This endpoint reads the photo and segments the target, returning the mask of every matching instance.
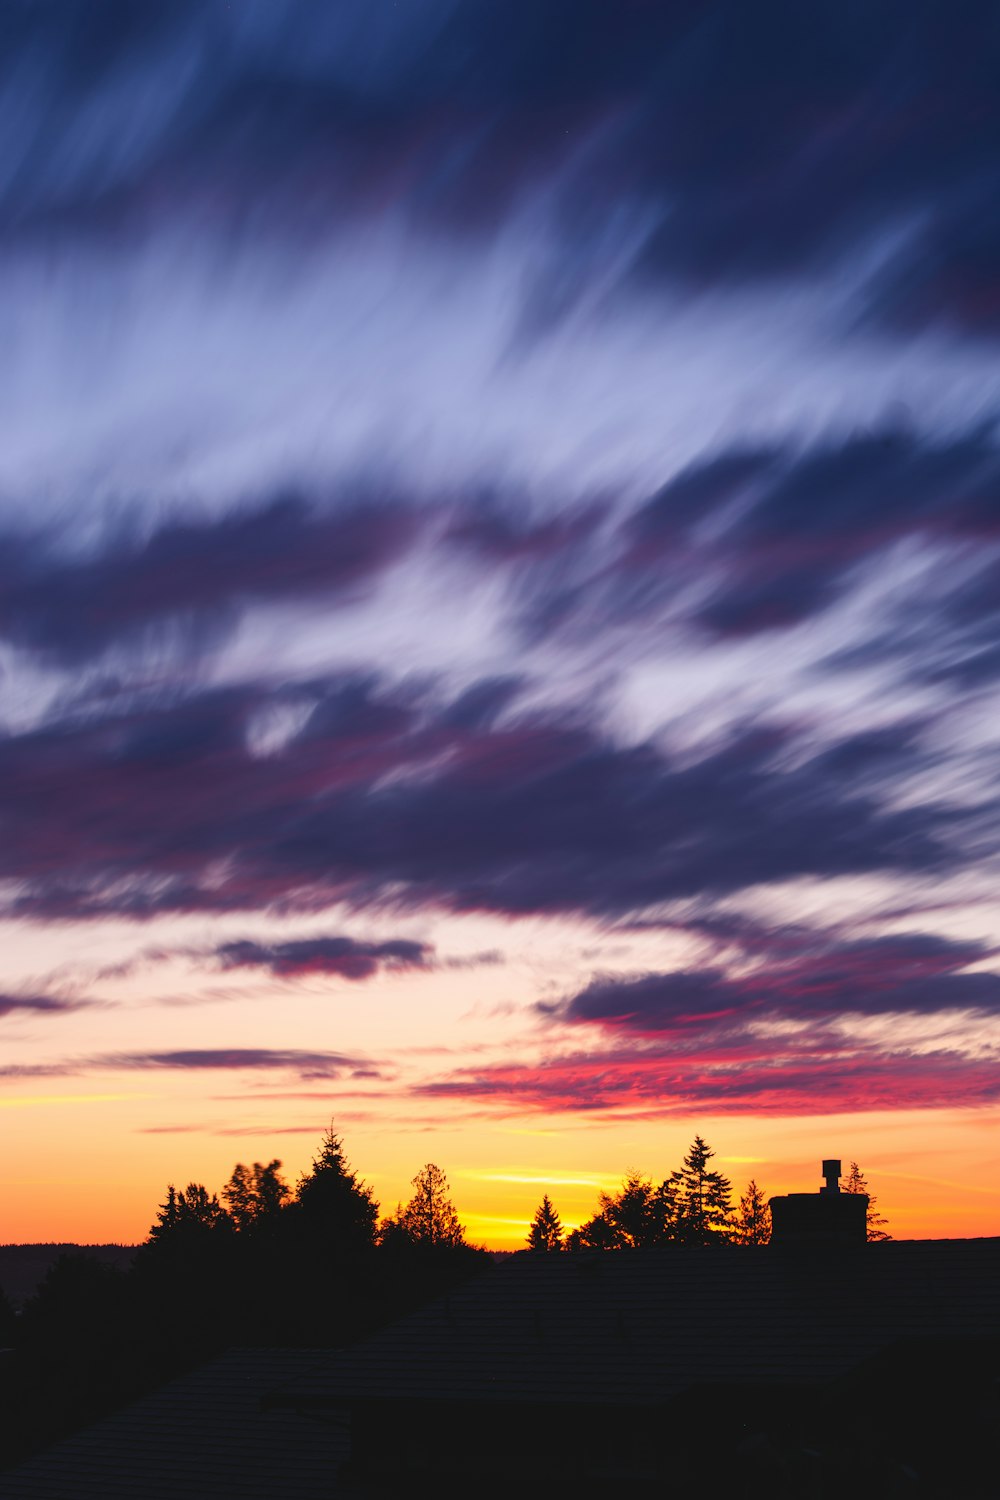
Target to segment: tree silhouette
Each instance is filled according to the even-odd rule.
[[[684,1160],[682,1169],[671,1174],[670,1182],[674,1193],[675,1219],[673,1229],[674,1237],[684,1243],[705,1245],[726,1238],[732,1211],[730,1182],[720,1172],[709,1170],[708,1163],[715,1154],[700,1135],[696,1136]]]
[[[562,1249],[563,1228],[560,1218],[546,1193],[541,1203],[536,1211],[526,1240],[530,1249],[542,1251],[558,1251]]]
[[[300,1179],[296,1192],[296,1209],[302,1221],[324,1240],[341,1248],[357,1248],[374,1245],[378,1205],[369,1186],[358,1178],[347,1162],[341,1139],[330,1126],[324,1135],[320,1148],[309,1172]]]
[[[638,1248],[661,1243],[671,1237],[675,1211],[674,1193],[671,1181],[655,1186],[651,1180],[634,1171],[627,1174],[617,1194],[599,1193],[599,1212],[571,1235],[571,1248],[613,1249]]]
[[[275,1221],[285,1203],[290,1197],[290,1189],[280,1175],[281,1160],[275,1159],[265,1165],[255,1161],[250,1169],[242,1163],[237,1163],[230,1178],[222,1190],[222,1197],[237,1229],[243,1231]]]
[[[161,1242],[168,1238],[176,1230],[179,1219],[179,1214],[176,1189],[172,1183],[168,1185],[166,1200],[158,1206],[156,1219],[150,1229],[146,1243]]]
[[[412,1243],[427,1246],[462,1246],[466,1244],[465,1234],[449,1195],[449,1184],[443,1171],[435,1163],[427,1163],[413,1178],[414,1195],[406,1205],[383,1226],[383,1243],[391,1242],[395,1238],[403,1236]]]
[[[868,1195],[866,1219],[867,1242],[885,1241],[893,1238],[886,1228],[887,1221],[883,1215],[876,1210],[876,1198],[870,1193],[867,1182],[857,1162],[852,1161],[842,1190],[847,1193]]]
[[[187,1188],[177,1191],[173,1184],[168,1185],[166,1201],[158,1207],[157,1218],[150,1230],[147,1243],[160,1243],[178,1238],[193,1239],[231,1230],[232,1221],[215,1194],[210,1194],[202,1183],[190,1183]]]
[[[732,1223],[732,1240],[740,1245],[763,1245],[769,1243],[771,1232],[771,1215],[766,1196],[752,1178],[741,1198]]]
[[[222,1197],[237,1229],[242,1231],[247,1229],[256,1216],[254,1187],[252,1171],[242,1163],[237,1163],[229,1179],[222,1189]]]

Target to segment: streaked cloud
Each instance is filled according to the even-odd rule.
[[[622,744],[587,722],[539,712],[468,728],[430,697],[368,677],[271,691],[262,684],[207,691],[51,724],[0,742],[0,804],[10,828],[0,867],[12,894],[7,911],[27,918],[141,916],[170,911],[313,910],[345,897],[357,903],[393,900],[460,910],[621,914],[681,896],[731,891],[760,882],[884,872],[941,873],[962,866],[965,829],[984,815],[941,798],[898,806],[898,789],[929,764],[918,724],[818,740],[785,724],[737,724],[691,753],[658,743]],[[248,724],[271,702],[309,691],[314,703],[300,730],[273,755],[256,756],[247,741]]]
[[[54,995],[33,995],[0,993],[0,1018],[37,1015],[46,1016],[70,1014],[100,1003],[92,1000]]]
[[[264,1048],[226,1048],[206,1049],[192,1048],[174,1050],[139,1052],[111,1052],[37,1065],[5,1065],[0,1068],[0,1076],[11,1078],[42,1076],[62,1076],[112,1071],[243,1072],[288,1072],[304,1080],[358,1076],[379,1077],[369,1060],[331,1052]]]

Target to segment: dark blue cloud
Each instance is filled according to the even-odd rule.
[[[148,914],[164,909],[313,909],[338,898],[517,913],[575,911],[622,915],[677,896],[732,891],[763,882],[887,871],[941,873],[961,866],[971,813],[931,801],[899,806],[898,785],[930,764],[918,724],[820,742],[778,725],[737,727],[721,739],[682,755],[659,745],[616,746],[598,728],[546,714],[469,727],[435,694],[367,685],[364,712],[344,716],[338,705],[357,685],[350,680],[311,685],[319,701],[302,730],[264,757],[254,752],[248,730],[256,715],[289,693],[257,687],[197,693],[176,702],[75,719],[0,740],[0,807],[7,832],[0,858],[0,875],[20,886],[12,908],[33,915]]]
[[[1000,450],[993,424],[983,424],[956,436],[935,439],[908,426],[889,426],[809,443],[786,442],[752,449],[739,445],[700,456],[612,527],[606,514],[602,530],[577,531],[564,522],[561,551],[524,558],[512,593],[528,638],[556,633],[583,639],[610,628],[639,627],[665,619],[695,629],[709,641],[787,630],[821,614],[843,598],[903,542],[937,556],[933,594],[922,586],[915,597],[896,602],[897,616],[883,643],[876,630],[860,654],[907,654],[909,632],[921,621],[923,633],[940,639],[921,642],[919,654],[943,678],[951,662],[959,684],[965,670],[985,669],[1000,636],[996,588],[1000,554]],[[979,575],[969,584],[969,556],[978,559]],[[861,659],[850,646],[842,664]]]
[[[937,602],[921,594],[915,620],[934,607],[940,650],[921,653],[937,673],[951,660],[957,675],[988,675],[1000,628],[995,600],[1000,540],[1000,451],[992,425],[985,424],[951,438],[931,438],[910,427],[886,427],[837,439],[707,452],[632,510],[589,502],[540,518],[517,493],[470,497],[427,508],[400,500],[342,503],[328,510],[291,497],[216,517],[161,519],[141,537],[113,536],[72,557],[49,532],[9,533],[0,558],[0,638],[64,666],[83,663],[110,651],[140,653],[167,641],[191,653],[219,643],[251,606],[300,601],[314,610],[356,601],[376,588],[396,561],[408,556],[453,588],[447,570],[457,559],[473,591],[490,579],[503,582],[511,620],[530,641],[561,632],[584,635],[670,616],[714,639],[780,631],[812,618],[844,598],[870,565],[904,540],[946,552],[936,580]],[[906,649],[907,621],[902,618],[882,646],[876,631],[867,646],[873,656]],[[958,543],[977,546],[980,573],[970,584],[967,565],[946,555]],[[954,593],[945,590],[949,568],[956,572]],[[317,712],[335,712],[328,698]]]
[[[779,928],[767,935],[768,952],[756,955],[754,967],[736,972],[709,965],[695,969],[624,976],[601,976],[561,1003],[539,1005],[540,1013],[563,1020],[647,1035],[700,1031],[709,1026],[724,1031],[765,1019],[822,1024],[843,1015],[874,1016],[905,1013],[928,1015],[957,1009],[996,1015],[1000,1012],[1000,974],[971,968],[996,954],[986,944],[950,941],[934,933],[912,932],[865,939],[845,939],[799,929],[785,941]]]
[[[633,287],[733,283],[800,275],[881,246],[883,259],[861,300],[865,312],[900,322],[947,322],[979,333],[998,331],[995,268],[1000,37],[995,8],[982,0],[960,8],[893,0],[876,7],[805,8],[791,0],[654,5],[631,0],[610,10],[603,0],[426,0],[416,8],[376,0],[325,7],[308,0],[232,6],[217,0],[131,6],[121,0],[94,0],[84,12],[70,0],[6,7],[7,172],[0,184],[0,234],[148,226],[181,208],[236,229],[300,234],[390,210],[460,236],[486,231],[544,186],[554,235],[564,243],[585,285],[614,248]],[[564,310],[577,295],[572,278],[536,291],[536,300]]]
[[[14,644],[64,664],[83,663],[112,647],[142,650],[170,638],[189,648],[218,642],[238,621],[248,605],[308,600],[313,603],[343,603],[371,587],[411,541],[419,525],[413,510],[389,503],[349,504],[324,511],[296,496],[289,496],[220,516],[154,521],[147,535],[112,537],[85,556],[67,557],[54,537],[40,532],[0,539],[0,635]]]
[[[906,537],[932,542],[965,539],[989,543],[1000,539],[1000,451],[988,430],[946,441],[933,441],[911,430],[891,429],[810,447],[803,452],[736,458],[734,474],[722,503],[731,502],[731,510],[718,518],[726,526],[715,550],[705,548],[705,573],[713,582],[708,599],[695,611],[695,620],[715,635],[737,635],[784,627],[820,613],[845,591],[858,569]],[[641,527],[649,513],[669,512],[671,485],[636,520]],[[680,478],[682,505],[698,473]],[[720,461],[711,458],[706,467],[711,478]]]

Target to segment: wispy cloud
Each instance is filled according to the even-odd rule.
[[[286,1072],[305,1080],[365,1076],[373,1076],[371,1062],[365,1059],[332,1052],[258,1048],[230,1048],[226,1049],[191,1049],[139,1052],[110,1052],[45,1064],[0,1066],[0,1076],[11,1078],[42,1076],[62,1076],[91,1073],[149,1071],[210,1072]]]
[[[918,1054],[894,1050],[889,1042],[860,1048],[830,1036],[807,1042],[772,1044],[765,1053],[761,1037],[740,1045],[702,1036],[697,1047],[679,1055],[668,1047],[595,1049],[479,1069],[464,1068],[420,1086],[420,1093],[441,1100],[490,1104],[499,1115],[525,1111],[595,1113],[610,1119],[651,1119],[668,1115],[743,1113],[783,1117],[908,1108],[974,1107],[996,1104],[1000,1096],[996,1057],[975,1060],[955,1050]]]
[[[0,1018],[12,1016],[27,1015],[53,1016],[72,1013],[102,1004],[95,1000],[82,998],[40,994],[31,995],[4,993],[0,995]]]

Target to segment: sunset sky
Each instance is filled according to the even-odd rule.
[[[817,1189],[821,1157],[858,1159],[897,1237],[1000,1234],[1000,12],[990,4],[599,0],[12,0],[3,14],[0,193],[0,1241],[142,1239],[170,1181],[220,1187],[236,1161],[280,1157],[294,1182],[332,1119],[387,1212],[426,1160],[442,1165],[473,1240],[515,1248],[544,1192],[572,1226],[631,1168],[664,1178],[700,1131],[739,1191],[752,1175],[770,1193]]]

